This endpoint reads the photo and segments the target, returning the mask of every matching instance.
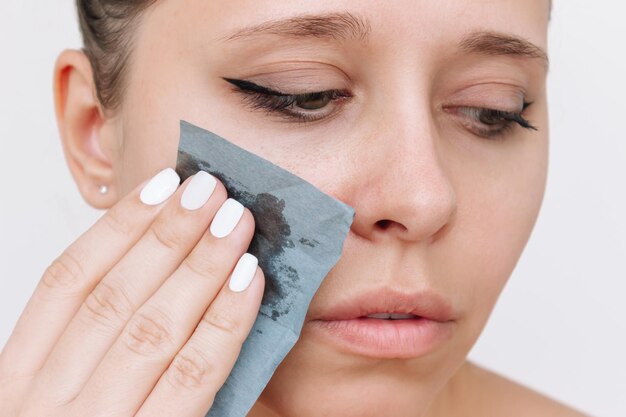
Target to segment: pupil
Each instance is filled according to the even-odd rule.
[[[316,110],[325,107],[330,101],[330,96],[323,94],[317,93],[306,97],[298,98],[296,101],[296,105],[302,109],[311,110]]]
[[[498,115],[493,113],[494,112],[488,111],[490,112],[483,112],[483,113],[480,117],[480,121],[485,124],[490,125],[496,125],[502,122],[504,119]]]

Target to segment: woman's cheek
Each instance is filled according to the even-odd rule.
[[[517,183],[513,178],[508,182],[509,186],[494,193],[481,193],[482,198],[476,198],[472,209],[464,220],[467,232],[460,247],[455,252],[464,254],[465,259],[457,264],[464,266],[463,271],[470,271],[471,276],[463,278],[462,285],[467,286],[466,293],[471,295],[469,302],[471,320],[482,327],[488,318],[502,290],[512,273],[524,249],[536,221],[543,194],[545,175],[536,172],[526,177],[526,181],[518,181],[518,187],[513,187],[517,191],[512,193],[510,185]]]

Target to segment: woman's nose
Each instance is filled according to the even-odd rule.
[[[457,196],[452,183],[442,164],[442,146],[438,146],[436,130],[431,117],[425,110],[419,115],[414,114],[395,115],[396,123],[386,123],[379,125],[387,128],[377,128],[354,156],[360,160],[353,165],[359,171],[354,177],[360,179],[354,183],[349,200],[357,212],[352,227],[353,232],[370,240],[400,239],[407,241],[428,241],[434,239],[440,230],[452,221],[457,205]]]

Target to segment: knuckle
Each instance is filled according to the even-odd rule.
[[[128,349],[141,356],[150,357],[160,357],[163,355],[168,355],[173,348],[174,344],[169,320],[161,313],[154,310],[147,312],[139,312],[134,315],[129,322],[126,330],[123,335],[122,339]]]
[[[234,341],[241,345],[245,338],[240,329],[238,321],[227,315],[217,311],[214,309],[209,309],[202,318],[201,322],[206,326],[213,337],[217,336],[222,338],[226,341]]]
[[[131,302],[123,289],[103,281],[88,295],[84,302],[84,307],[87,314],[90,319],[99,323],[109,325],[113,323],[118,323],[126,318],[131,310]]]
[[[210,377],[215,374],[216,364],[208,359],[206,355],[199,350],[191,347],[187,347],[178,354],[174,359],[166,372],[166,380],[176,389],[182,388],[191,389],[200,388],[208,385]]]
[[[175,250],[183,244],[185,243],[184,235],[181,231],[175,227],[163,217],[158,217],[149,230],[158,243],[169,250]]]
[[[205,251],[198,252],[194,251],[182,261],[183,266],[192,272],[193,274],[203,278],[214,279],[224,273],[223,269],[215,259]]]
[[[114,206],[107,212],[103,219],[107,226],[116,233],[122,235],[130,235],[133,229],[133,225],[131,220],[131,216],[125,215],[122,211],[118,206]]]
[[[49,289],[58,290],[75,290],[82,289],[86,280],[86,275],[82,265],[77,255],[73,250],[68,249],[51,263],[46,269],[42,278],[42,284]]]

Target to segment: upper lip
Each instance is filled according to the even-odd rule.
[[[324,311],[317,319],[326,321],[354,319],[377,313],[411,314],[434,321],[443,322],[453,320],[454,314],[451,303],[439,294],[431,290],[426,290],[410,293],[385,287],[363,292],[347,300],[343,300]]]

